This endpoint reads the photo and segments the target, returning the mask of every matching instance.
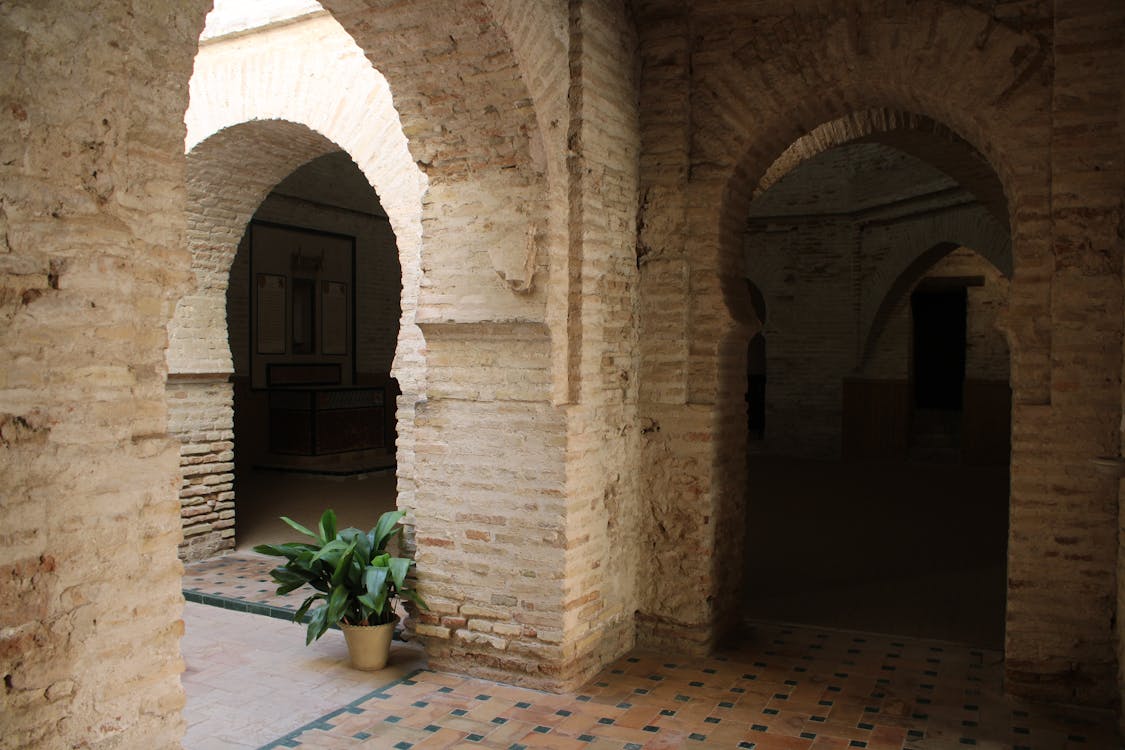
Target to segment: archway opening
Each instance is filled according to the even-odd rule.
[[[767,381],[767,346],[764,334],[760,330],[749,341],[747,353],[747,391],[746,396],[747,406],[748,440],[760,440],[764,438],[765,428],[766,395]],[[747,279],[751,302],[756,318],[763,327],[767,318],[764,295],[754,282]]]
[[[761,332],[769,341],[770,390],[762,439],[748,441],[746,581],[743,609],[747,617],[946,640],[999,649],[1004,639],[1010,415],[1009,358],[1003,323],[1011,262],[1007,228],[996,219],[993,192],[983,198],[942,170],[940,163],[901,149],[895,139],[867,139],[830,148],[801,161],[751,203],[745,238],[745,266],[771,313]]]
[[[275,185],[253,215],[232,262],[225,299],[232,364],[235,453],[234,489],[238,502],[236,549],[247,549],[292,533],[277,518],[284,514],[312,528],[328,500],[343,525],[371,528],[381,513],[396,505],[395,405],[400,388],[391,373],[401,318],[401,271],[395,237],[376,193],[346,153],[337,150],[309,161]]]
[[[424,341],[414,319],[419,287],[422,195],[428,183],[411,157],[387,83],[344,29],[313,0],[277,5],[218,3],[203,33],[191,83],[191,105],[186,114],[189,242],[196,285],[179,303],[170,328],[168,404],[171,431],[181,441],[183,541],[180,557],[189,562],[234,549],[237,524],[240,548],[253,542],[255,495],[283,496],[311,476],[334,477],[337,484],[316,494],[310,513],[345,502],[353,479],[378,473],[386,495],[410,509],[413,497],[412,405],[424,396]],[[281,492],[244,485],[253,468],[287,473]],[[277,519],[284,507],[267,512],[277,534],[289,532]],[[284,387],[290,392],[269,402],[268,391]],[[305,437],[282,440],[295,430]]]

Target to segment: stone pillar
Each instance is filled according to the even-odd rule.
[[[182,609],[177,445],[168,436],[164,394],[166,330],[176,300],[188,287],[190,257],[185,248],[183,117],[196,42],[209,3],[102,0],[81,4],[16,0],[0,7],[0,101],[0,359],[0,712],[0,748],[178,747],[183,733],[180,642]]]

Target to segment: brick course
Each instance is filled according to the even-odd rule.
[[[1009,690],[1036,698],[1111,706],[1120,700],[1120,478],[1122,391],[1122,13],[1119,3],[850,0],[841,3],[573,0],[325,0],[327,12],[251,35],[207,40],[191,75],[208,2],[14,2],[0,9],[0,114],[8,126],[0,143],[0,484],[6,493],[1,514],[0,747],[176,747],[182,733],[178,547],[206,534],[182,536],[182,513],[222,535],[229,527],[229,352],[223,315],[228,270],[246,222],[273,186],[309,159],[343,149],[382,198],[398,243],[404,288],[399,353],[400,505],[408,511],[421,588],[434,610],[417,624],[435,665],[547,688],[571,686],[634,643],[704,652],[738,621],[746,491],[744,400],[747,340],[759,329],[745,286],[744,233],[753,198],[811,156],[848,141],[879,142],[943,164],[1010,233],[1011,273],[1005,321],[1014,394],[1006,661]],[[872,302],[901,278],[906,256],[873,277]],[[298,27],[308,35],[300,46],[284,36]],[[963,160],[962,140],[984,158]]]

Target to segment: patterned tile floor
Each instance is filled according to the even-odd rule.
[[[185,565],[183,588],[186,600],[195,602],[209,604],[239,611],[245,611],[289,619],[307,595],[300,590],[281,596],[276,595],[276,585],[269,576],[269,570],[285,561],[281,558],[271,557],[251,552],[241,552]]]
[[[422,669],[373,690],[299,727],[278,726],[277,739],[263,747],[432,749],[437,748],[653,750],[664,748],[751,748],[755,750],[829,750],[857,748],[930,750],[968,747],[1017,750],[1112,750],[1120,746],[1111,714],[1049,708],[1012,699],[1002,694],[1002,654],[942,643],[813,628],[752,623],[740,647],[703,660],[637,651],[615,662],[577,693],[556,695]],[[256,594],[256,601],[278,605],[251,583],[253,560],[230,559],[205,571],[190,565],[184,584],[218,596]]]

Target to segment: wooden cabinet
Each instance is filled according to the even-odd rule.
[[[296,388],[270,389],[269,395],[270,451],[277,454],[312,456],[382,448],[387,444],[385,433],[385,388],[366,387],[338,388]]]

